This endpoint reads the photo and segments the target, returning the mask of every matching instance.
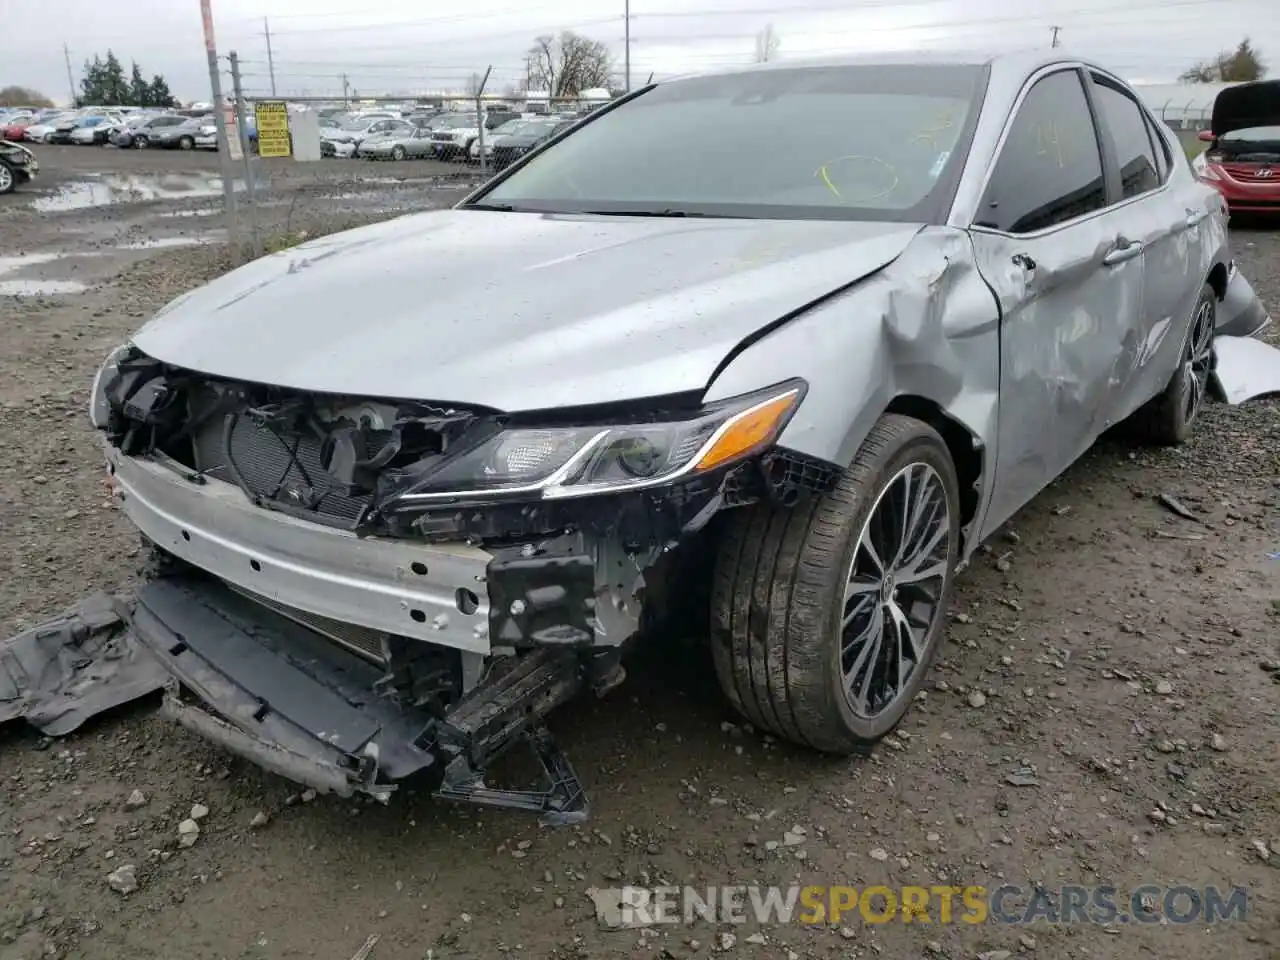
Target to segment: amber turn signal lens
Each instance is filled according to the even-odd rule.
[[[708,470],[760,448],[774,439],[785,416],[791,411],[799,396],[799,390],[793,390],[763,402],[738,414],[723,426],[709,448],[697,462],[695,469],[699,471]]]

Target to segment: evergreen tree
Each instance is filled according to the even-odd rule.
[[[141,107],[147,107],[155,105],[151,102],[151,89],[144,77],[138,64],[135,60],[132,64],[131,75],[129,83],[129,105]]]
[[[150,86],[150,105],[158,107],[172,107],[175,101],[165,80],[162,75],[156,74],[153,79]]]

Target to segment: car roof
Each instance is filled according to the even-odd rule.
[[[926,55],[916,52],[887,52],[850,54],[809,59],[786,59],[757,64],[722,68],[683,75],[661,83],[675,83],[701,76],[719,76],[796,69],[813,69],[864,66],[971,66],[988,68],[990,72],[990,87],[996,89],[1010,85],[1019,90],[1027,76],[1049,66],[1060,64],[1081,64],[1115,76],[1114,71],[1094,59],[1077,55],[1064,48],[1004,51],[931,51]]]

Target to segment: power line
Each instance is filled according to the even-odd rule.
[[[980,28],[996,25],[1030,25],[1040,23],[1041,16],[1028,16],[955,20],[863,28],[858,28],[855,32],[860,36],[944,29],[950,31],[960,27]],[[670,37],[632,37],[632,42],[662,43],[666,42],[679,43],[692,40],[737,40],[755,37],[753,33],[692,34],[684,33]],[[1145,4],[1126,8],[1121,12],[1130,13],[1179,7],[1191,7],[1212,6],[1219,11],[1222,5],[1216,0],[1173,0],[1169,2]],[[1092,20],[1089,25],[1128,24],[1149,24],[1149,18],[1138,20]],[[1115,11],[1115,5],[1105,7],[1079,8],[1076,13],[1105,13]],[[1215,20],[1220,19],[1220,15],[1215,15]],[[827,30],[828,35],[834,31]]]

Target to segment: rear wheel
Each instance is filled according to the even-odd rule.
[[[178,146],[181,150],[188,151],[194,149],[194,139],[190,136],[184,135],[178,139]]]
[[[1180,445],[1188,439],[1207,395],[1209,377],[1213,370],[1217,296],[1212,287],[1207,284],[1202,287],[1182,346],[1178,364],[1165,389],[1136,412],[1131,421],[1132,431],[1140,441],[1161,446]]]
[[[847,754],[868,746],[895,728],[919,690],[940,639],[959,552],[959,492],[955,469],[942,438],[928,425],[907,417],[887,415],[879,421],[834,490],[819,500],[787,510],[758,505],[730,518],[718,555],[712,604],[713,654],[719,680],[730,701],[751,723],[795,742],[828,752]]]
[[[16,189],[17,178],[12,168],[4,161],[0,159],[0,195],[7,194],[12,192]]]

